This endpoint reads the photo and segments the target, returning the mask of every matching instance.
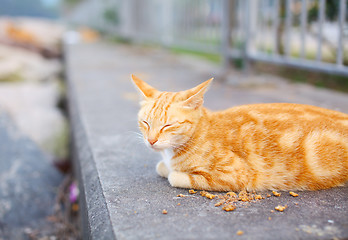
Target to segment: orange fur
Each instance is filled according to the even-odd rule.
[[[156,167],[158,174],[167,178],[172,186],[177,187],[220,191],[257,190],[273,189],[284,190],[318,190],[343,185],[348,179],[348,114],[308,105],[282,103],[244,105],[217,112],[211,111],[203,107],[203,96],[211,81],[211,79],[190,90],[179,92],[161,92],[132,75],[132,79],[144,97],[139,114],[139,126],[147,145],[157,151],[161,152],[164,158]]]

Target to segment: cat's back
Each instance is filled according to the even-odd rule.
[[[220,141],[221,150],[226,152],[230,149],[254,169],[255,180],[248,188],[266,188],[274,186],[280,189],[320,189],[339,185],[347,180],[348,170],[348,115],[340,112],[308,105],[281,103],[259,104],[238,106],[220,112],[210,113],[210,127],[209,134],[210,138]],[[279,180],[272,172],[277,172],[282,176]]]
[[[256,125],[277,130],[283,130],[295,127],[306,127],[307,130],[314,129],[323,129],[333,128],[348,134],[348,114],[315,106],[301,104],[285,103],[267,103],[263,104],[253,104],[234,107],[223,111],[212,113],[211,118],[217,125],[221,124],[224,125],[228,124],[237,126],[250,125]]]

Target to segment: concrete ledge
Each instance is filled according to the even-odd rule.
[[[157,50],[133,48],[128,46],[115,46],[102,43],[96,44],[79,44],[66,46],[67,74],[69,85],[69,96],[70,116],[73,132],[74,156],[81,192],[80,198],[83,223],[84,239],[235,239],[315,239],[348,238],[348,187],[312,192],[300,192],[299,198],[294,198],[285,192],[278,198],[274,197],[250,204],[241,204],[234,212],[225,212],[213,205],[218,201],[205,199],[197,194],[189,196],[187,190],[172,188],[167,181],[155,174],[155,165],[160,157],[147,149],[137,135],[136,115],[138,110],[137,95],[129,79],[130,73],[135,73],[162,90],[183,90],[211,77],[211,68],[197,68],[179,58]],[[324,90],[318,91],[314,88],[280,84],[269,88],[237,88],[215,82],[207,95],[206,104],[209,108],[220,109],[235,105],[254,102],[281,102],[290,101],[324,106],[348,112],[347,95]],[[285,212],[271,212],[277,204],[289,205]],[[177,198],[177,194],[185,194],[189,197]],[[245,233],[240,236],[235,235],[240,229]],[[169,214],[162,214],[163,209],[167,210]]]

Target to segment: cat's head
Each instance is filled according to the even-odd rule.
[[[201,117],[204,93],[205,93],[212,79],[209,80],[189,90],[178,92],[162,92],[157,90],[140,79],[131,74],[131,78],[142,95],[141,108],[138,114],[138,121],[139,127],[143,135],[146,145],[154,150],[159,151],[170,148],[173,149],[184,145],[192,136]]]

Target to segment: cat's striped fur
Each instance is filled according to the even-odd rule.
[[[144,97],[139,114],[139,125],[147,145],[157,151],[162,152],[163,160],[157,164],[157,171],[159,175],[167,178],[172,186],[177,187],[220,191],[257,190],[271,189],[286,190],[312,190],[323,189],[343,185],[348,179],[348,114],[308,105],[281,103],[245,105],[231,108],[223,111],[213,112],[203,107],[203,96],[211,80],[205,82],[192,89],[180,92],[160,92],[133,75],[132,79]]]

